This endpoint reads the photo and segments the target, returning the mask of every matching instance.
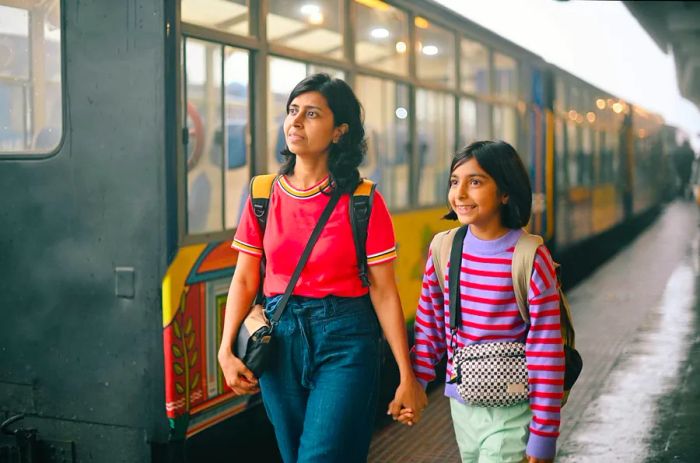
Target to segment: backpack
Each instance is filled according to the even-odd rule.
[[[520,315],[525,322],[529,324],[529,313],[527,295],[536,252],[539,246],[543,244],[543,238],[537,235],[532,235],[524,231],[516,244],[513,255],[511,272],[514,290]],[[562,406],[567,402],[568,396],[582,369],[583,363],[580,354],[575,348],[575,333],[569,303],[561,288],[560,273],[560,265],[554,262],[560,305],[560,323],[565,359],[564,395],[562,401]],[[453,246],[459,246],[463,244],[454,242],[456,231],[462,227],[458,227],[436,234],[430,246],[434,266],[439,285],[444,294],[444,269]]]
[[[351,196],[349,206],[349,215],[355,246],[359,277],[364,287],[369,287],[368,269],[366,249],[367,232],[376,184],[368,179],[362,179]],[[250,194],[254,213],[258,221],[261,230],[264,236],[266,225],[269,200],[274,184],[279,175],[273,174],[266,174],[253,177],[250,184]],[[264,276],[264,266],[260,266]]]

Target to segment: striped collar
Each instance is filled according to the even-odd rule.
[[[290,184],[285,175],[281,175],[278,182],[283,191],[293,197],[301,199],[307,199],[318,195],[324,189],[328,186],[330,181],[328,176],[315,185],[308,189],[302,190],[295,188]]]

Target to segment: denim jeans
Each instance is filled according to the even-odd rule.
[[[365,462],[373,429],[378,392],[380,328],[368,296],[356,298],[345,298],[330,296],[320,299],[292,296],[273,332],[274,358],[259,380],[265,409],[273,425],[280,451],[285,463],[344,463]],[[267,299],[266,312],[269,318],[282,296]]]

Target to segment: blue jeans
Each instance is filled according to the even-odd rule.
[[[365,462],[373,429],[378,392],[380,328],[368,296],[356,298],[345,298],[330,296],[320,299],[292,296],[273,332],[274,358],[259,380],[265,408],[274,428],[280,452],[285,463],[304,463]],[[282,296],[267,299],[266,312],[269,318]]]

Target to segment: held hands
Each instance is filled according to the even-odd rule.
[[[410,426],[419,422],[421,418],[422,413],[428,402],[427,396],[424,389],[416,379],[413,377],[409,379],[402,381],[397,388],[394,399],[389,405],[387,413],[392,415],[393,419],[398,421],[403,424]]]
[[[259,392],[258,381],[253,374],[240,359],[233,355],[230,351],[224,352],[220,351],[218,357],[219,363],[225,378],[226,384],[238,395],[253,394]]]

